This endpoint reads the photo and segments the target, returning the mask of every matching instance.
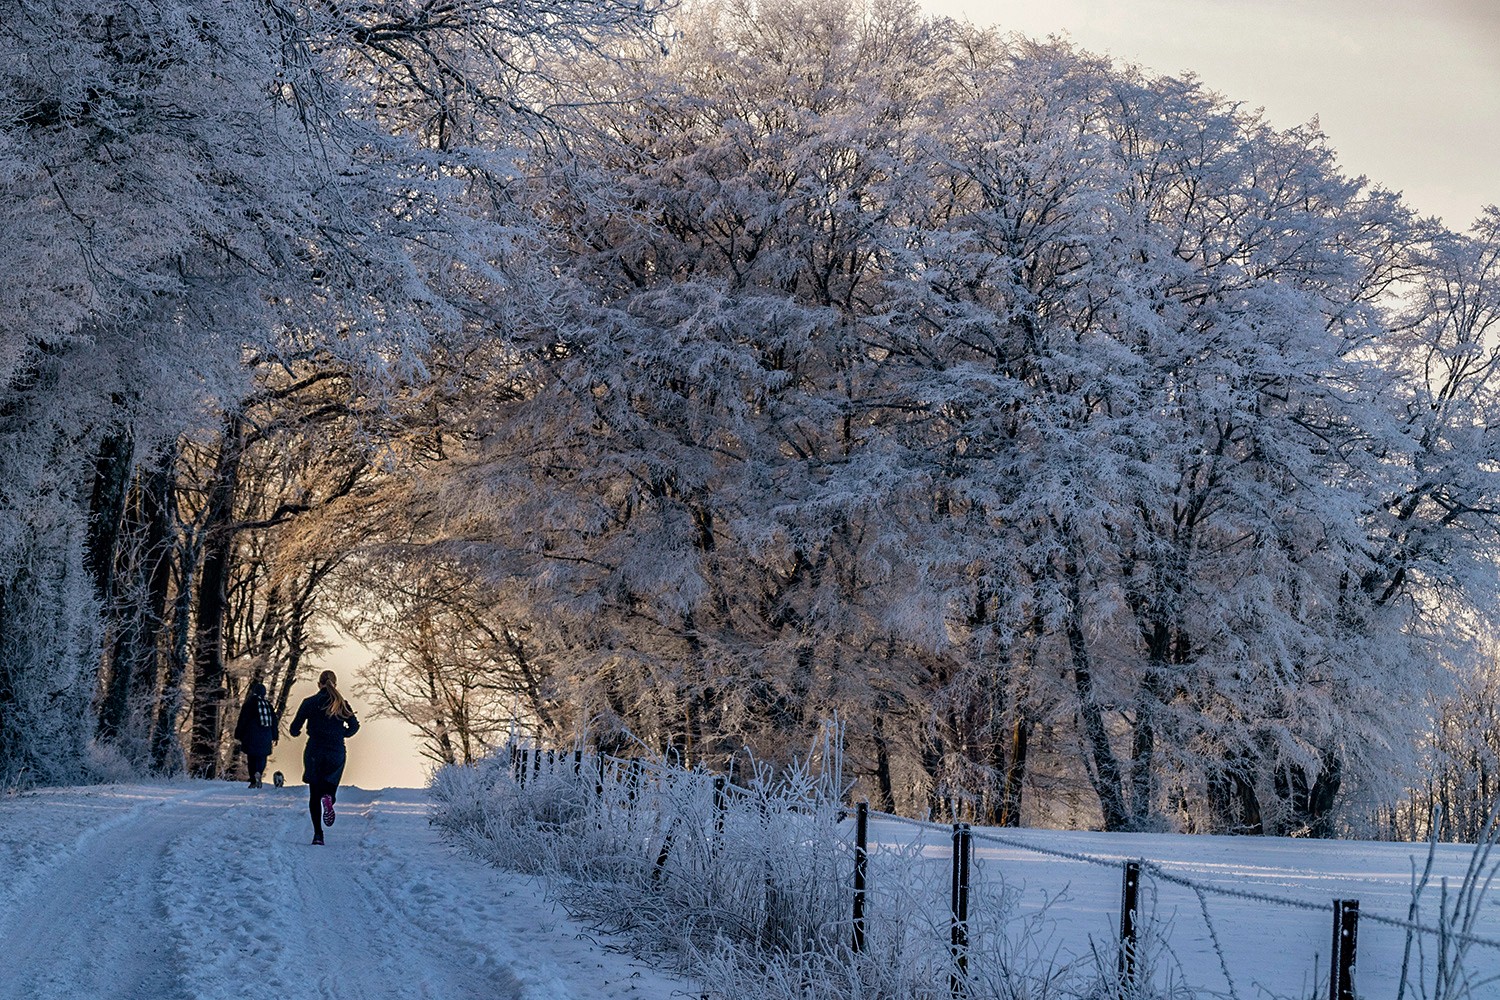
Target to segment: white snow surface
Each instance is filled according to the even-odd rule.
[[[251,790],[239,784],[182,781],[175,783],[48,789],[0,799],[0,1000],[301,1000],[307,998],[434,1000],[651,1000],[698,995],[688,983],[630,958],[606,937],[577,924],[547,898],[540,881],[487,866],[445,846],[430,825],[425,791],[340,789],[337,819],[323,847],[312,847],[305,786]]]

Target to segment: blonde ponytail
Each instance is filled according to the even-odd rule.
[[[329,700],[326,710],[327,716],[346,718],[352,717],[354,713],[352,708],[336,688],[337,676],[332,670],[325,670],[320,675],[318,681],[318,690],[328,692]]]

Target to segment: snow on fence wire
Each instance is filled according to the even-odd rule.
[[[1348,897],[1348,881],[1310,870],[1293,879],[1257,859],[1258,839],[1081,834],[1106,848],[1092,852],[1055,847],[1057,834],[941,825],[841,804],[810,774],[780,785],[762,773],[737,781],[656,761],[515,746],[506,755],[506,823],[485,828],[488,840],[506,839],[530,861],[572,878],[577,902],[626,926],[670,928],[711,967],[713,945],[724,942],[800,956],[786,995],[819,996],[805,987],[836,960],[865,985],[862,993],[842,984],[825,995],[948,998],[1087,997],[1091,1000],[1211,996],[1288,1000],[1458,1000],[1481,997],[1500,979],[1500,940],[1476,933],[1489,877],[1487,845],[1473,851],[1456,890],[1443,883],[1436,923],[1424,922],[1417,902],[1433,870],[1433,855],[1399,918]],[[1197,869],[1116,852],[1207,845],[1239,856],[1196,859]],[[1253,881],[1338,886],[1341,894],[1324,902],[1244,887]],[[1349,845],[1346,851],[1384,854],[1403,845]],[[1387,877],[1376,902],[1390,910],[1397,901]],[[1365,868],[1389,865],[1390,858],[1376,857]],[[719,962],[721,979],[736,975]],[[1298,842],[1311,849],[1331,842]]]

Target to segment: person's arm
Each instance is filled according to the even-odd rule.
[[[302,726],[306,717],[307,702],[305,701],[300,704],[288,733],[293,737],[299,737]]]
[[[359,730],[360,726],[357,716],[351,714],[348,718],[344,720],[345,724],[345,736],[352,736]]]
[[[251,708],[251,702],[246,702],[241,707],[234,732],[232,737],[237,741],[243,743],[245,738],[249,720],[249,712]]]

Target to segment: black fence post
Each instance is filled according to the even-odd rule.
[[[865,913],[868,852],[868,801],[861,801],[856,808],[854,870],[853,927],[852,951],[857,954],[862,953],[865,946]]]
[[[968,966],[968,932],[969,872],[971,853],[971,834],[968,824],[955,823],[953,827],[953,859],[951,900],[952,920],[950,936],[950,949],[956,968],[950,976],[950,988],[955,999],[965,995]]]
[[[1330,981],[1329,1000],[1356,1000],[1354,981],[1359,905],[1358,900],[1346,900],[1334,899],[1333,904],[1334,915],[1333,928],[1333,946],[1330,964]]]
[[[530,758],[531,750],[528,748],[521,748],[519,758],[520,765],[517,773],[519,786],[523,788],[525,787],[530,767]]]
[[[581,775],[584,754],[581,749],[576,749],[573,754],[573,772],[576,778]]]
[[[604,784],[606,764],[604,756],[602,752],[597,755],[597,775],[595,787],[596,797],[602,797],[604,790]]]
[[[1138,900],[1141,865],[1139,861],[1126,861],[1124,865],[1120,922],[1120,944],[1119,967],[1120,993],[1122,1000],[1134,994],[1136,982],[1136,968],[1138,941]]]
[[[722,776],[715,776],[713,780],[713,803],[715,818],[715,831],[716,841],[722,838],[724,832],[726,809],[727,811],[726,779]]]
[[[658,884],[662,881],[673,843],[674,837],[674,832],[670,830],[666,835],[652,871],[652,884]]]

